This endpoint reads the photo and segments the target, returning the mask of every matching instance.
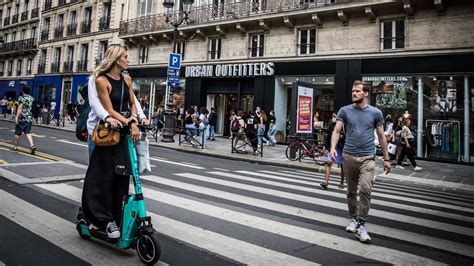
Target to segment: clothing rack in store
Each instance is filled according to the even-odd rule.
[[[441,151],[445,152],[456,153],[458,154],[458,163],[461,159],[461,142],[460,133],[461,129],[460,125],[460,121],[456,120],[443,120],[427,119],[425,122],[425,126],[427,133],[432,135],[434,144],[432,145],[436,147],[441,147]],[[425,157],[427,157],[428,150],[426,148]],[[452,145],[449,143],[452,142]]]

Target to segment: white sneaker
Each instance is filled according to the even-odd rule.
[[[406,168],[400,165],[397,165],[396,168],[399,169],[404,169]]]
[[[346,230],[347,232],[356,233],[357,227],[358,225],[355,219],[353,217],[351,220],[350,218],[350,222],[349,224],[346,228]]]
[[[422,167],[420,167],[416,166],[414,169],[414,171],[421,171],[422,169]]]
[[[116,221],[112,221],[107,224],[106,230],[107,234],[110,239],[115,239],[120,237],[120,230],[117,226],[115,222]]]
[[[367,231],[366,230],[364,225],[361,225],[357,228],[355,236],[362,242],[365,243],[370,243],[371,241],[371,239]]]

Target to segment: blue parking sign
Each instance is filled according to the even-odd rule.
[[[168,68],[173,69],[180,69],[181,67],[181,54],[175,53],[170,53],[169,58]]]

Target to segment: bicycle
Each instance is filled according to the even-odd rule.
[[[290,161],[294,161],[303,159],[306,157],[312,158],[314,162],[320,165],[325,165],[327,160],[324,160],[324,148],[319,144],[315,141],[311,139],[301,138],[303,137],[296,136],[296,140],[288,145],[286,152],[286,156]],[[291,154],[293,150],[296,156],[292,157]]]

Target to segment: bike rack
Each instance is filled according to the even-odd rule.
[[[243,153],[247,153],[248,152],[244,149],[247,145],[248,146],[253,150],[254,149],[252,145],[251,144],[252,141],[258,141],[259,136],[260,137],[264,135],[257,135],[257,137],[251,140],[247,140],[245,133],[239,133],[235,134],[235,132],[232,136],[231,143],[231,153],[239,153],[239,151]],[[263,142],[260,146],[260,147],[261,148],[256,150],[257,154],[260,154],[260,157],[263,157]],[[236,140],[238,141],[240,140],[244,143],[239,145],[234,145],[234,141],[237,135],[242,138]]]

